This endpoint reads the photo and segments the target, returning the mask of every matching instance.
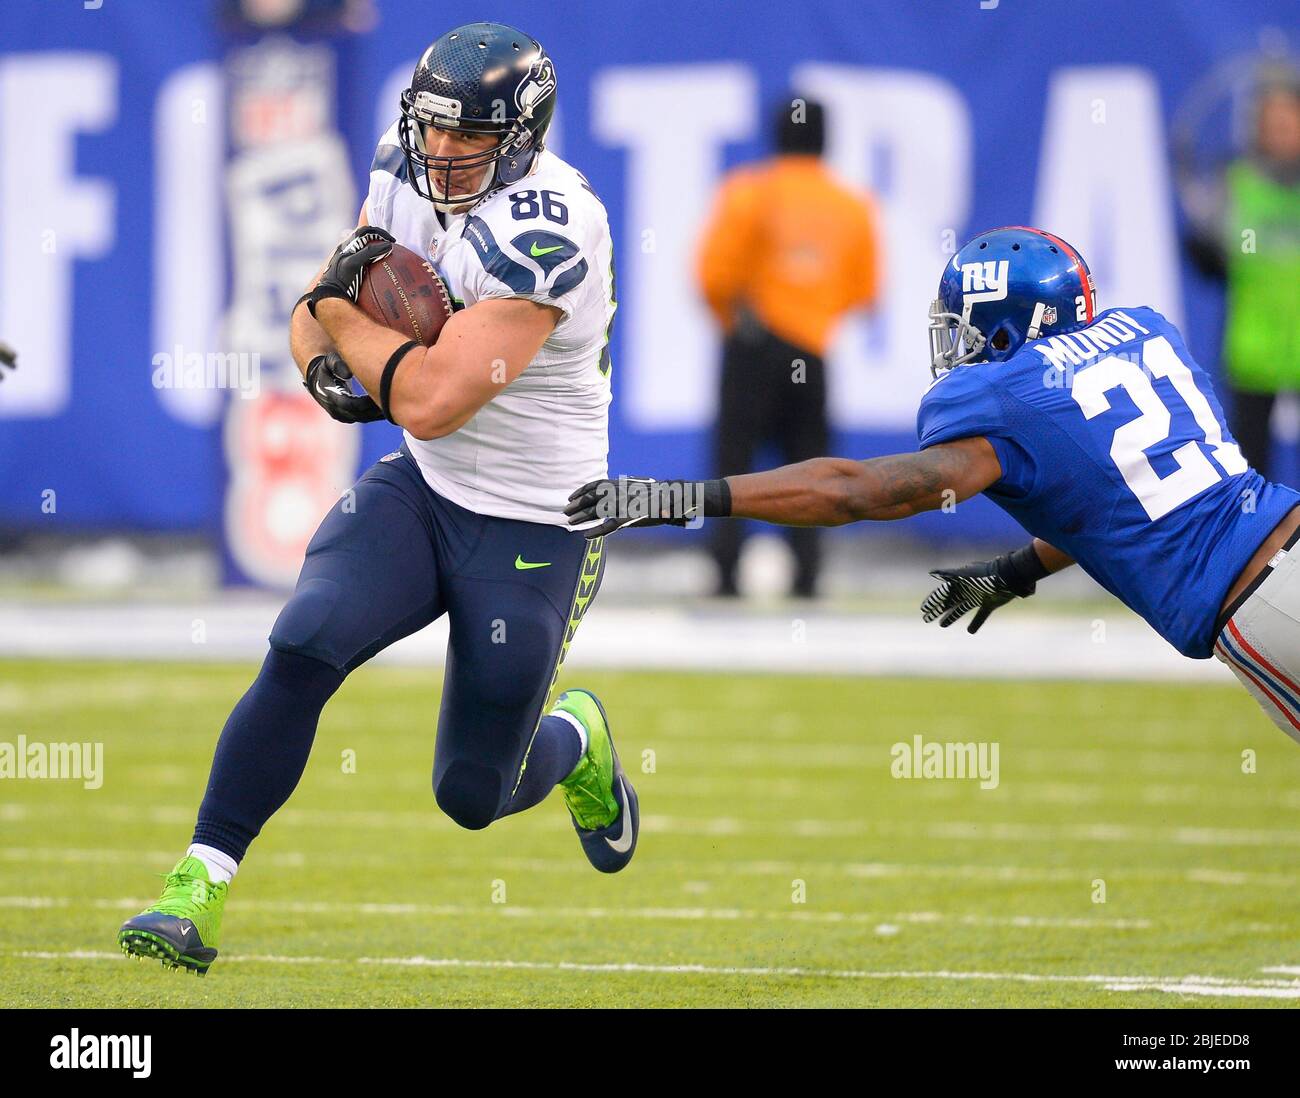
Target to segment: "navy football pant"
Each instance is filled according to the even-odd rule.
[[[269,653],[256,681],[232,711],[220,738],[193,840],[241,857],[262,826],[292,793],[305,767],[321,710],[350,671],[395,641],[448,614],[450,633],[434,757],[433,786],[439,806],[460,825],[475,829],[537,803],[577,765],[580,740],[571,723],[543,713],[572,635],[599,587],[603,562],[601,542],[560,527],[475,514],[438,495],[427,485],[406,448],[376,463],[327,515],[310,543],[296,589],[271,630]]]

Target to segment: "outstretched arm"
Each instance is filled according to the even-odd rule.
[[[778,524],[802,526],[835,526],[861,520],[889,520],[903,518],[967,499],[995,483],[1003,475],[995,451],[985,438],[976,437],[938,445],[916,453],[892,455],[861,461],[833,458],[819,458],[761,473],[726,477],[731,491],[731,517],[757,519]]]
[[[575,490],[566,509],[570,525],[581,526],[589,539],[632,525],[687,524],[704,517],[749,518],[791,526],[836,526],[856,521],[897,519],[964,500],[994,484],[1002,474],[996,453],[985,438],[975,437],[938,445],[917,453],[893,455],[862,461],[834,458],[819,458],[760,473],[733,476],[713,481],[662,481],[630,477],[594,481]]]

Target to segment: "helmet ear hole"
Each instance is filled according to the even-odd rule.
[[[994,334],[990,341],[990,346],[994,349],[1000,351],[1006,350],[1010,345],[1010,335],[1004,327],[1000,327]]]

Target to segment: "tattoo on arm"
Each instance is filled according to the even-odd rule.
[[[1000,471],[992,472],[987,468],[987,459],[997,461],[986,441],[979,439],[936,446],[916,453],[893,455],[862,462],[866,475],[856,479],[852,508],[856,518],[875,520],[897,519],[959,502],[984,489],[995,480]],[[974,442],[988,448],[987,455],[967,444]]]
[[[954,477],[950,456],[933,450],[912,454],[887,456],[866,462],[873,475],[870,494],[861,501],[864,518],[893,518],[940,506],[944,489],[953,490]],[[901,508],[897,516],[892,512]]]
[[[984,438],[971,438],[936,446],[918,453],[892,455],[863,461],[840,458],[818,458],[766,472],[727,477],[732,499],[732,516],[798,526],[834,526],[856,521],[897,519],[966,499],[993,484],[1002,473],[994,450]]]

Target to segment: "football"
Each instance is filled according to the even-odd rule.
[[[429,261],[400,244],[394,244],[391,253],[385,258],[370,265],[361,284],[357,304],[373,320],[427,346],[433,345],[453,311],[451,298],[446,286]]]

